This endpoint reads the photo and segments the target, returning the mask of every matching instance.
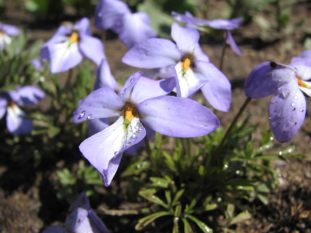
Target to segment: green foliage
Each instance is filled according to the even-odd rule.
[[[81,192],[85,192],[89,196],[94,195],[96,192],[94,186],[102,186],[102,181],[99,176],[98,172],[91,166],[86,166],[84,161],[80,161],[77,166],[71,171],[67,168],[57,171],[57,177],[54,181],[54,186],[58,199],[65,199],[68,201],[72,200],[77,194]]]
[[[156,135],[155,139],[151,146],[151,154],[136,157],[132,164],[126,168],[122,175],[128,179],[139,180],[139,185],[135,186],[136,191],[149,207],[140,213],[144,214],[138,221],[135,229],[151,232],[211,232],[217,230],[231,232],[237,223],[247,220],[251,217],[249,206],[256,199],[266,206],[269,202],[269,192],[277,187],[278,175],[273,167],[273,161],[286,158],[293,153],[293,148],[288,148],[280,151],[273,148],[273,139],[269,131],[264,135],[258,145],[254,145],[253,136],[256,126],[250,126],[247,119],[239,125],[233,128],[226,141],[221,144],[224,134],[223,128],[208,136],[194,139],[178,139],[168,142],[161,135]],[[164,145],[170,144],[169,148]],[[138,197],[137,201],[141,202]]]

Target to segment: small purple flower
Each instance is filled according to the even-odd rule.
[[[16,36],[20,34],[20,30],[16,27],[15,26],[6,24],[0,23],[0,51],[2,51],[7,45],[11,43],[12,39],[11,37],[14,36]]]
[[[94,91],[81,102],[73,117],[73,121],[77,123],[90,119],[103,118],[116,118],[114,123],[100,132],[88,138],[81,143],[79,148],[86,159],[99,171],[102,176],[106,187],[110,184],[118,168],[123,152],[143,140],[146,135],[146,127],[165,135],[175,137],[195,137],[205,135],[212,132],[219,127],[219,120],[209,109],[190,99],[170,96],[166,96],[167,92],[162,89],[163,82],[167,82],[167,80],[162,80],[158,81],[142,77],[142,73],[136,73],[131,76],[118,94],[108,87],[103,87]]]
[[[149,18],[147,14],[142,12],[132,13],[128,7],[124,2],[117,0],[100,0],[97,6],[96,11],[95,25],[99,28],[106,30],[110,29],[119,34],[119,38],[127,47],[131,47],[135,44],[140,42],[148,38],[155,37],[156,33],[155,32],[150,25]]]
[[[27,118],[26,115],[19,106],[24,106],[37,104],[44,96],[44,92],[40,89],[36,87],[32,86],[25,86],[23,87],[18,87],[16,90],[5,92],[0,97],[0,119],[6,114],[6,121],[7,127],[9,132],[15,135],[20,135],[29,133],[32,129],[32,121]]]
[[[41,59],[49,61],[51,72],[54,73],[64,72],[72,68],[77,65],[81,62],[83,57],[85,57],[91,60],[97,65],[99,65],[102,59],[105,57],[104,52],[104,48],[102,42],[97,38],[91,36],[90,29],[89,21],[87,18],[83,18],[74,25],[70,24],[64,24],[61,26],[59,28],[52,38],[44,44],[41,50]]]
[[[311,80],[311,56],[305,56],[306,53],[302,53],[300,56],[293,58],[289,65],[285,65],[273,62],[265,62],[255,67],[246,80],[245,88],[245,92],[248,97],[255,98],[261,98],[266,96],[273,95],[269,105],[269,120],[271,129],[276,139],[280,142],[286,142],[290,141],[300,128],[306,116],[306,100],[302,92],[311,97],[311,82],[306,80]]]
[[[83,194],[81,194],[70,207],[69,213],[66,219],[65,226],[52,226],[45,229],[42,233],[108,233],[110,232],[105,225],[92,209],[91,209],[88,198]]]
[[[223,73],[215,66],[210,62],[208,57],[199,46],[199,32],[194,29],[181,27],[176,23],[172,25],[171,35],[175,43],[167,39],[153,38],[145,40],[131,48],[125,55],[122,60],[125,63],[132,66],[149,69],[162,68],[166,68],[169,72],[170,75],[173,66],[175,70],[176,85],[177,95],[180,97],[189,97],[201,89],[205,97],[213,107],[221,111],[228,111],[231,103],[231,84]]]
[[[236,29],[240,27],[240,25],[242,22],[242,18],[226,19],[221,19],[209,20],[201,19],[194,17],[193,17],[191,13],[187,12],[184,15],[174,12],[172,14],[175,20],[180,21],[186,23],[187,26],[192,27],[203,27],[207,26],[214,29],[221,30],[225,30],[225,34],[226,42],[237,55],[241,55],[241,52],[234,39],[232,35],[231,31]]]

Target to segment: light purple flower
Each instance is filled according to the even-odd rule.
[[[36,87],[32,86],[25,86],[23,87],[19,87],[15,90],[10,91],[6,92],[2,95],[0,95],[0,120],[6,113],[6,121],[7,127],[9,132],[15,135],[20,135],[29,133],[32,129],[32,121],[28,119],[26,115],[19,106],[25,106],[37,104],[44,96],[44,92],[40,89]]]
[[[231,31],[236,29],[240,27],[240,25],[242,22],[242,18],[226,19],[219,19],[211,20],[201,19],[194,17],[191,13],[187,12],[184,15],[174,12],[172,14],[175,20],[180,21],[186,23],[187,26],[192,27],[198,28],[199,27],[204,27],[206,26],[214,29],[221,30],[225,30],[225,36],[226,42],[232,49],[237,55],[241,55],[241,52],[234,39],[232,35]]]
[[[300,56],[293,58],[291,63],[288,65],[279,64],[274,62],[265,62],[255,67],[246,80],[245,91],[247,96],[253,98],[259,98],[272,95],[272,98],[269,105],[269,120],[271,129],[276,139],[281,142],[286,142],[290,141],[300,128],[306,116],[306,100],[302,92],[311,97],[311,81],[306,81],[311,79],[311,61],[310,56],[305,57],[303,52]]]
[[[114,123],[100,132],[88,138],[81,143],[79,148],[86,159],[99,171],[102,176],[106,187],[110,184],[118,168],[123,152],[141,141],[146,135],[146,127],[165,135],[175,137],[195,137],[205,135],[213,131],[219,127],[219,120],[209,109],[190,99],[170,96],[166,96],[167,92],[162,89],[163,82],[167,82],[167,80],[162,80],[158,81],[142,77],[142,73],[134,73],[128,80],[118,95],[111,88],[103,87],[94,91],[81,102],[73,117],[73,121],[77,123],[88,119],[105,118],[117,118]]]
[[[110,29],[119,34],[120,39],[127,47],[131,47],[135,44],[140,42],[148,38],[155,37],[156,35],[155,31],[151,27],[148,15],[142,12],[132,13],[128,7],[123,1],[115,0],[100,0],[96,8],[96,13],[95,24],[97,27],[105,30]]]
[[[92,209],[91,209],[88,198],[82,193],[74,202],[71,206],[64,226],[52,226],[45,229],[42,233],[108,233],[110,232],[105,225]]]
[[[16,27],[15,26],[2,23],[0,23],[0,51],[1,51],[8,45],[12,42],[12,37],[16,36],[20,34],[20,30]]]
[[[149,69],[161,68],[165,68],[171,72],[169,68],[174,67],[175,71],[176,85],[176,89],[178,97],[189,97],[201,89],[205,97],[214,108],[223,111],[228,111],[231,103],[231,84],[223,73],[215,66],[210,62],[208,57],[199,46],[199,32],[195,29],[180,27],[176,22],[172,27],[171,35],[175,43],[166,39],[154,38],[148,39],[132,47],[125,55],[122,60],[125,63],[132,66]]]
[[[89,21],[87,18],[83,18],[74,25],[68,24],[63,24],[57,31],[51,39],[44,44],[41,50],[41,59],[49,61],[51,72],[54,73],[64,72],[74,67],[80,63],[84,56],[92,61],[97,65],[99,65],[102,59],[105,57],[104,52],[104,48],[102,42],[98,38],[91,36],[90,29]]]

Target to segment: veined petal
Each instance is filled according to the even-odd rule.
[[[80,31],[79,32],[80,35],[86,34],[89,35],[91,34],[90,27],[90,22],[88,18],[85,17],[83,18],[77,22],[74,26],[74,30]]]
[[[67,41],[63,42],[54,44],[50,44],[45,47],[47,51],[48,56],[48,60],[50,64],[51,72],[54,73],[64,72],[72,68],[78,64],[82,61],[82,56],[80,52],[79,53],[78,43],[75,43],[71,44]]]
[[[7,102],[6,98],[4,98],[0,96],[0,119],[3,117],[7,109]]]
[[[15,90],[14,91],[10,91],[9,94],[12,100],[19,105],[23,106],[24,105],[29,105],[36,104],[44,98],[45,94],[40,88],[33,86],[26,86],[22,87],[19,87]]]
[[[175,23],[173,25],[172,23],[171,36],[176,43],[178,48],[185,53],[185,52],[190,53],[192,53],[199,41],[200,36],[199,32],[195,29],[191,28],[187,28],[179,26],[179,24]]]
[[[201,75],[197,75],[192,68],[187,69],[189,70],[184,70],[182,62],[180,62],[175,66],[176,74],[176,81],[177,95],[180,97],[188,97],[192,95],[200,89],[207,81],[205,78],[205,80],[200,77],[202,77]]]
[[[121,30],[123,26],[123,15],[129,13],[130,13],[130,11],[126,4],[124,2],[117,0],[100,0],[97,5],[96,8],[95,19],[95,23],[96,27],[103,29],[111,29],[118,33],[120,33]]]
[[[276,93],[278,88],[279,87],[287,83],[291,80],[293,80],[295,75],[294,71],[288,68],[281,67],[275,63],[266,61],[256,66],[249,75],[246,81],[245,86],[245,92],[246,96],[253,98],[259,98],[271,95]]]
[[[106,118],[119,116],[120,111],[124,104],[121,98],[111,89],[107,87],[103,87],[92,92],[83,100],[81,102],[76,110],[73,115],[73,122],[78,123],[87,120],[95,119],[100,118]]]
[[[293,81],[279,88],[278,93],[272,97],[269,107],[269,116],[270,126],[275,137],[279,142],[287,142],[291,140],[293,136],[297,133],[301,126],[305,118],[306,112],[306,102],[305,98],[299,89],[297,84]]]
[[[97,89],[105,86],[110,88],[114,90],[120,90],[120,86],[119,85],[116,81],[114,77],[111,72],[108,62],[106,59],[102,59],[101,63],[97,70],[97,77],[95,85],[95,87],[93,88]]]
[[[104,51],[104,47],[101,41],[97,38],[87,35],[81,35],[80,41],[79,43],[79,47],[83,55],[92,61],[98,66],[99,66],[101,62],[105,57]]]
[[[133,74],[128,78],[120,92],[119,96],[121,97],[124,102],[125,102],[131,99],[131,97],[134,87],[142,76],[142,72],[137,72]]]
[[[196,137],[205,135],[212,132],[219,127],[220,123],[218,118],[207,108],[193,100],[186,98],[182,98],[170,96],[162,96],[146,100],[137,106],[142,122],[153,130],[165,135],[175,137]]]
[[[136,67],[143,68],[160,68],[171,65],[176,64],[176,62],[180,60],[181,56],[181,53],[175,44],[169,40],[165,39],[156,38],[152,38],[144,41],[135,45],[130,49],[127,52],[122,59],[123,63]]]
[[[166,88],[170,85],[171,81],[170,79],[158,80],[153,80],[149,78],[141,77],[137,82],[133,89],[131,96],[131,101],[136,104],[140,103],[145,100],[148,99],[156,97],[161,96],[167,95],[173,88]]]
[[[12,105],[7,108],[7,110],[6,121],[9,132],[15,135],[20,135],[29,133],[32,129],[32,121],[26,118],[26,116],[24,112],[16,105]]]
[[[155,31],[152,28],[150,24],[148,15],[147,14],[142,12],[132,14],[132,13],[125,14],[123,17],[123,27],[119,35],[120,39],[126,46],[130,48],[131,47],[135,44],[145,40],[152,37],[155,37],[156,35]]]
[[[310,80],[311,78],[311,59],[309,60],[302,58],[299,57],[295,58],[297,59],[293,58],[291,63],[289,64],[294,67],[296,71],[296,76],[303,80]]]
[[[236,54],[240,56],[241,55],[241,51],[233,37],[231,32],[230,31],[226,31],[226,41],[234,52]]]
[[[231,89],[231,84],[225,75],[215,66],[211,63],[200,62],[198,63],[197,64],[197,68],[203,75],[206,79],[207,81],[201,88],[202,91],[204,95],[207,100],[212,106],[218,110],[226,112],[229,110],[231,103],[232,94]]]
[[[125,126],[124,118],[121,116],[116,122],[102,131],[88,138],[81,143],[79,147],[81,152],[88,161],[100,172],[103,177],[105,186],[110,185],[111,181],[115,174],[118,168],[122,155],[123,151],[136,144],[144,138],[146,134],[145,130],[138,118],[133,118],[129,125]]]

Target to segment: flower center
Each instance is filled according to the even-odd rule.
[[[69,43],[74,44],[72,43],[77,43],[79,40],[79,36],[78,32],[74,31],[70,34],[70,35],[68,39]]]
[[[127,102],[124,107],[123,110],[123,115],[125,122],[125,124],[129,124],[132,120],[134,118],[138,116],[137,110],[136,110],[135,106],[131,103]]]
[[[309,85],[305,82],[299,77],[296,77],[297,82],[300,87],[309,88],[311,88],[311,86]]]
[[[193,63],[193,56],[190,54],[188,54],[184,56],[181,61],[182,63],[182,70],[184,73],[188,71],[194,64]]]

